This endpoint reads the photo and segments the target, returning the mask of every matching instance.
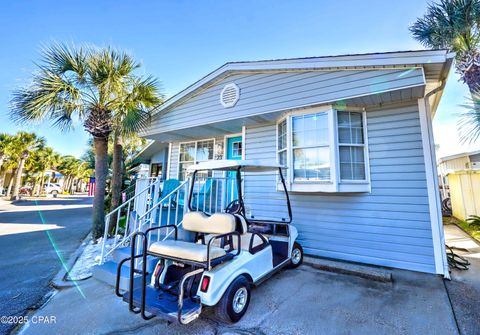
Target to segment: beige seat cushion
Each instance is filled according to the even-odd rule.
[[[209,216],[202,212],[196,211],[198,212],[189,212],[184,215],[183,222],[183,229],[194,232],[199,232],[209,234],[223,234],[230,233],[235,231],[236,225],[235,216],[231,214],[223,213],[215,213]]]
[[[248,251],[252,233],[246,233],[240,236],[241,244],[241,249],[244,250]],[[259,236],[255,235],[253,243],[253,247],[260,246],[263,242]],[[212,242],[212,246],[220,247],[221,243],[221,239],[217,239]],[[236,236],[233,236],[233,243],[234,249],[237,249],[237,241],[238,241]],[[209,235],[205,236],[205,243],[208,244],[208,241],[215,235],[211,234],[213,235]]]
[[[192,261],[203,262],[207,262],[207,247],[206,245],[183,241],[173,240],[166,240],[153,243],[149,248],[149,251],[160,255],[173,257],[175,258],[188,260]],[[210,251],[210,258],[211,260],[225,255],[226,253],[224,249],[215,246],[211,246]]]

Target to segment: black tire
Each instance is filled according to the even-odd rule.
[[[299,243],[295,242],[292,249],[292,254],[289,266],[288,267],[292,269],[295,268],[296,268],[302,264],[304,255],[303,253],[303,249]]]
[[[221,321],[229,323],[235,323],[239,321],[243,316],[246,312],[248,308],[250,300],[251,293],[250,284],[249,282],[243,275],[236,278],[230,285],[225,292],[223,296],[217,305],[216,304],[215,313],[216,315]],[[246,294],[242,309],[240,310],[234,310],[234,299],[239,298],[238,294]]]
[[[58,194],[58,191],[55,190],[50,193],[52,194],[54,198],[56,198]]]

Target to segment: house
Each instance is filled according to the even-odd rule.
[[[150,163],[152,173],[167,179],[185,180],[187,167],[200,161],[215,159],[252,159],[281,162],[287,166],[286,178],[293,209],[293,223],[299,231],[299,240],[307,254],[343,260],[411,270],[448,276],[448,266],[446,261],[432,128],[432,119],[438,106],[452,63],[453,55],[444,50],[409,51],[227,63],[186,88],[168,100],[155,111],[151,126],[140,135],[153,141],[139,156]],[[274,199],[278,194],[274,176],[269,176],[264,182],[245,185],[246,192],[257,194],[261,211],[253,214],[247,207],[247,216],[268,216],[284,210]]]
[[[452,208],[452,214],[457,218],[463,220],[467,219],[471,215],[480,215],[480,151],[473,151],[444,157],[438,160],[438,169],[440,184],[440,188],[442,192],[442,197],[446,198],[450,197]]]

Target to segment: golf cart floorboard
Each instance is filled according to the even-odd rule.
[[[168,319],[172,321],[177,321],[178,309],[178,296],[162,290],[153,288],[150,286],[146,286],[145,310],[150,313],[160,317]],[[182,315],[186,315],[198,313],[201,308],[201,305],[192,301],[188,296],[183,301]],[[138,288],[133,291],[133,302],[134,306],[139,307],[141,306],[141,296],[142,292],[141,288]],[[128,291],[123,294],[123,300],[128,303],[129,301],[129,293]]]

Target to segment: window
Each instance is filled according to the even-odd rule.
[[[242,157],[242,142],[240,141],[236,142],[233,142],[232,145],[232,156],[235,157]]]
[[[337,113],[338,127],[338,139],[340,163],[340,180],[365,180],[366,176],[365,170],[364,143],[364,134],[362,114],[357,112],[351,112],[339,111]]]
[[[152,164],[151,165],[151,171],[150,176],[153,177],[162,177],[162,163],[154,163]]]
[[[328,116],[327,112],[317,113],[292,117],[292,137],[293,165],[294,169],[293,174],[294,181],[319,181],[330,180],[330,167],[328,125]]]
[[[203,161],[212,160],[214,153],[214,140],[212,139],[210,140],[206,140],[183,143],[180,143],[179,162],[179,180],[184,181],[186,177],[187,168],[192,165],[196,164]]]
[[[366,146],[364,120],[364,112],[348,111],[339,111],[329,108],[321,108],[302,114],[296,113],[289,115],[280,121],[277,126],[277,158],[279,163],[290,168],[285,173],[287,183],[291,191],[308,192],[362,192],[370,190],[367,172]]]

